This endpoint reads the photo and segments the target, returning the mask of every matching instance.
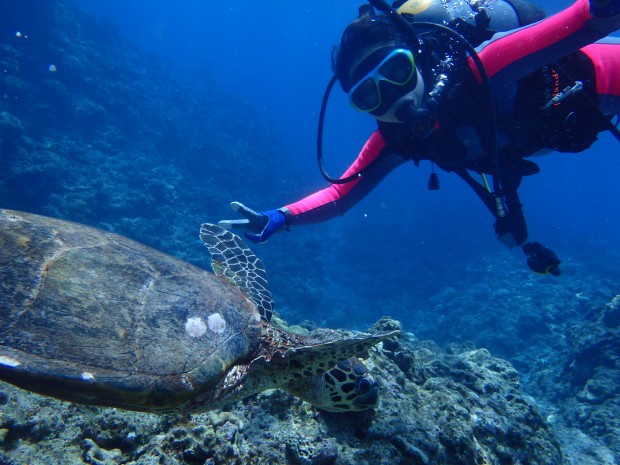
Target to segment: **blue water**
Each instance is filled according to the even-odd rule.
[[[164,58],[173,66],[203,73],[251,104],[253,108],[287,145],[291,165],[305,170],[303,182],[311,189],[324,186],[315,163],[316,128],[320,101],[326,82],[331,77],[330,48],[340,40],[341,31],[356,14],[359,1],[309,1],[300,5],[295,2],[263,2],[250,6],[233,2],[206,2],[191,0],[180,3],[141,0],[100,2],[93,0],[79,0],[78,4],[88,11],[108,18],[118,26],[121,35],[136,43],[144,50]],[[596,239],[614,242],[620,235],[620,218],[617,213],[619,166],[617,144],[606,134],[600,142],[583,154],[555,154],[535,160],[542,166],[542,174],[525,180],[520,192],[524,203],[532,237],[561,245],[568,252],[582,248],[585,241]],[[396,223],[386,234],[406,235],[411,241],[422,241],[430,248],[445,248],[446,235],[461,248],[488,248],[490,253],[495,253],[493,231],[489,226],[490,220],[475,199],[459,181],[446,174],[441,175],[443,191],[427,194],[425,186],[428,169],[415,169],[407,166],[391,177],[346,217],[349,222]],[[336,174],[352,160],[374,125],[372,119],[357,113],[349,107],[338,88],[328,110],[325,146],[327,167]],[[542,5],[551,14],[570,3],[558,0]],[[283,166],[274,176],[289,176],[287,167]],[[252,204],[257,209],[273,208],[280,205]],[[297,199],[289,197],[281,197],[282,205]],[[334,226],[325,223],[324,230]]]
[[[433,321],[437,296],[451,287],[462,293],[483,281],[493,289],[508,287],[508,293],[530,292],[526,286],[573,286],[578,293],[580,278],[604,284],[596,298],[602,301],[611,297],[613,285],[620,281],[620,267],[617,243],[620,236],[618,143],[605,133],[594,147],[581,154],[552,154],[535,160],[543,168],[540,174],[524,180],[520,193],[525,209],[531,238],[552,247],[563,260],[564,276],[556,279],[532,276],[520,251],[509,251],[495,239],[491,217],[469,188],[452,174],[440,173],[442,189],[433,193],[425,189],[430,165],[404,165],[343,218],[277,235],[266,244],[253,247],[266,263],[281,314],[293,323],[307,318],[319,324],[364,329],[385,312],[403,321],[406,328],[428,337],[450,339],[457,336]],[[218,119],[223,131],[231,131],[231,143],[252,145],[257,135],[234,112],[243,112],[285,155],[276,167],[270,163],[272,152],[256,149],[249,160],[227,159],[220,151],[222,172],[230,173],[218,187],[218,202],[206,201],[191,213],[204,222],[235,216],[227,208],[228,201],[239,200],[258,210],[280,207],[325,186],[316,166],[316,132],[318,113],[324,88],[331,75],[330,51],[348,22],[356,16],[360,1],[338,0],[257,3],[147,0],[76,0],[84,10],[113,24],[122,39],[135,43],[141,52],[165,62],[164,70],[193,76],[194,86],[205,85],[207,94],[230,95],[229,116]],[[326,116],[325,153],[327,169],[335,175],[352,161],[375,125],[373,119],[354,111],[337,85]],[[149,230],[148,215],[141,236],[134,234],[133,219],[139,212],[129,211],[123,225],[110,227],[173,253],[190,233],[174,231],[171,223]],[[166,140],[168,157],[165,162],[182,164],[192,155],[192,176],[183,179],[197,187],[211,176],[200,171],[202,152],[191,153],[193,140]],[[164,195],[169,211],[181,208],[185,201],[180,193],[176,198]],[[203,264],[196,248],[177,253],[182,257]],[[567,1],[546,2],[543,7],[550,13],[568,5]],[[220,115],[220,102],[202,108],[205,115]],[[561,306],[553,293],[545,292],[545,304]],[[253,194],[242,196],[245,183],[260,185]],[[182,90],[184,99],[194,98],[192,86]],[[166,71],[153,79],[165,87]],[[107,37],[99,37],[97,46],[105,49]],[[156,161],[145,159],[139,163],[156,165]],[[166,239],[176,233],[174,246]],[[202,130],[198,122],[193,130],[199,135]],[[106,226],[108,217],[99,219]]]
[[[404,165],[343,218],[277,236],[255,249],[272,271],[272,285],[282,315],[294,321],[308,318],[322,325],[364,327],[386,312],[402,320],[407,328],[435,338],[443,337],[440,329],[434,330],[433,311],[428,299],[450,286],[462,291],[482,280],[497,288],[496,278],[514,275],[516,289],[529,278],[521,251],[509,251],[495,239],[491,218],[474,194],[456,176],[440,172],[442,190],[433,193],[426,190],[429,166]],[[234,185],[227,186],[229,199],[243,201],[259,211],[287,204],[325,185],[316,167],[315,150],[318,112],[324,88],[331,75],[330,51],[348,22],[356,16],[360,1],[261,2],[255,3],[185,1],[178,4],[161,0],[108,1],[78,0],[84,9],[111,20],[123,35],[144,50],[168,61],[170,65],[202,74],[243,99],[284,144],[289,161],[272,173],[274,178],[294,177],[301,189],[293,194],[259,193],[251,199],[239,198]],[[605,134],[597,145],[582,154],[553,154],[535,160],[543,168],[539,175],[526,179],[520,189],[531,237],[552,247],[564,261],[564,280],[586,273],[620,283],[620,268],[615,250],[620,231],[618,210],[620,167],[617,142]],[[326,120],[325,154],[328,170],[337,173],[348,165],[374,127],[373,119],[352,110],[337,85]],[[553,1],[542,5],[550,14],[568,5],[568,1]],[[471,267],[487,268],[487,273],[472,279]],[[205,205],[205,219],[209,219],[211,206]],[[290,284],[291,269],[298,279]],[[422,309],[428,311],[426,317],[417,313]],[[419,325],[427,317],[425,331]],[[260,201],[264,196],[276,204]],[[281,254],[271,255],[275,247]]]

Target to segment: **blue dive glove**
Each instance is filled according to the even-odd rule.
[[[241,214],[246,219],[234,220],[225,220],[219,221],[218,225],[229,230],[235,228],[249,230],[243,235],[251,241],[256,243],[260,242],[264,242],[275,233],[282,230],[286,227],[286,217],[283,211],[277,210],[270,210],[262,212],[257,212],[247,207],[239,202],[231,202],[231,208]]]
[[[600,18],[604,18],[614,16],[620,13],[620,0],[590,0],[590,11],[593,16]]]

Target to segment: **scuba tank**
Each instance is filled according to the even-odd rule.
[[[545,14],[539,7],[525,0],[465,0],[461,1],[423,0],[409,0],[397,2],[394,6],[399,14],[406,14],[413,15],[417,21],[446,25],[463,35],[473,46],[477,46],[484,41],[490,39],[494,33],[512,30],[543,19]]]

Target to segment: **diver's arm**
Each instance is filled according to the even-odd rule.
[[[385,140],[378,129],[369,138],[354,162],[342,176],[347,177],[364,169],[364,175],[350,182],[343,184],[333,184],[296,202],[278,209],[259,212],[252,209],[239,202],[232,202],[231,207],[245,219],[222,220],[218,224],[224,228],[244,230],[247,238],[254,242],[264,242],[277,232],[287,229],[293,225],[301,225],[324,221],[343,214],[364,197],[392,170],[406,161],[404,157],[388,149]]]
[[[604,114],[610,115],[620,113],[620,79],[617,78],[620,76],[620,38],[611,37],[580,49],[590,60],[593,66],[598,106]]]
[[[333,184],[326,188],[321,190],[283,208],[287,218],[287,225],[302,225],[324,221],[343,214],[368,194],[388,174],[395,168],[403,163],[406,159],[401,156],[390,152],[381,133],[377,130],[370,137],[351,166],[345,172],[342,177],[348,176],[368,167],[363,176],[344,184]]]
[[[498,33],[489,41],[478,47],[478,54],[491,81],[496,89],[506,82],[513,82],[550,63],[606,36],[620,27],[620,14],[608,17],[598,17],[593,15],[592,10],[597,11],[593,6],[594,0],[577,0],[574,4],[558,13],[536,23],[504,33]],[[475,66],[471,67],[477,75]]]

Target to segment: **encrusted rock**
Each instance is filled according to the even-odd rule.
[[[587,316],[587,322],[574,326],[569,330],[568,339],[571,349],[563,369],[554,383],[564,399],[559,410],[562,411],[565,425],[569,428],[577,428],[599,440],[614,453],[620,456],[620,437],[618,433],[620,426],[620,353],[620,325],[618,321],[620,312],[620,296],[616,296],[607,304],[592,309]]]
[[[86,437],[83,442],[84,453],[83,458],[85,462],[91,465],[113,465],[119,463],[122,458],[122,453],[119,449],[107,450],[102,448],[92,440]]]
[[[3,389],[10,398],[2,407],[4,436],[12,439],[3,443],[3,453],[10,461],[19,449],[19,459],[35,462],[41,456],[53,457],[45,463],[56,464],[84,461],[91,464],[124,463],[143,465],[155,463],[180,464],[208,463],[221,464],[272,463],[298,465],[357,465],[361,463],[393,464],[458,465],[537,463],[552,465],[563,463],[557,442],[531,400],[521,394],[516,371],[505,361],[495,358],[485,349],[473,349],[451,354],[443,352],[435,344],[415,341],[405,335],[388,349],[373,350],[367,362],[372,374],[381,384],[381,401],[376,411],[339,414],[322,412],[280,390],[269,391],[233,405],[227,411],[216,411],[190,417],[160,416],[98,408],[82,407],[37,396],[6,385]],[[48,424],[53,411],[54,426],[34,432],[34,424]],[[398,354],[406,354],[413,362],[403,370]]]

